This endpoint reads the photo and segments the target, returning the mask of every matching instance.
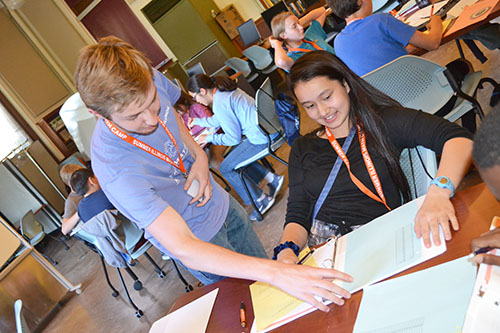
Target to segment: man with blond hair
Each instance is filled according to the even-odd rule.
[[[79,223],[79,218],[77,210],[78,209],[78,205],[82,198],[82,196],[76,193],[71,186],[70,181],[71,177],[75,171],[85,168],[83,166],[76,164],[66,164],[61,167],[59,174],[64,184],[70,188],[70,192],[68,196],[65,201],[65,205],[62,222],[61,231],[65,236]]]
[[[226,276],[269,282],[325,311],[329,308],[315,299],[314,294],[343,305],[342,297],[350,297],[349,293],[331,282],[334,279],[350,280],[349,275],[333,270],[285,264],[257,257],[265,257],[265,252],[249,221],[248,216],[242,207],[223,190],[210,176],[206,154],[193,139],[172,108],[180,93],[178,88],[157,71],[153,70],[145,56],[129,44],[115,37],[106,37],[82,50],[77,66],[75,77],[77,89],[86,105],[99,119],[92,140],[92,167],[106,195],[119,211],[146,231],[146,237],[161,251],[181,262],[203,283],[212,283]]]

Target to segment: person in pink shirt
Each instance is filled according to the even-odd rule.
[[[213,113],[210,108],[193,100],[191,96],[183,91],[181,91],[180,97],[174,105],[174,107],[182,119],[187,128],[195,139],[208,128],[197,125],[193,125],[191,120],[195,118],[201,118],[212,117]],[[208,144],[208,145],[203,146],[209,157],[209,163],[211,167],[218,169],[223,159],[223,155],[227,148],[226,146],[220,146]]]
[[[177,101],[174,105],[174,107],[181,117],[184,123],[191,133],[195,138],[205,130],[205,127],[195,125],[189,126],[190,119],[197,118],[201,118],[212,117],[213,115],[212,111],[206,106],[201,104],[194,101],[191,96],[183,91],[181,91],[181,95]]]

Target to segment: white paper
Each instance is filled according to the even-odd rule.
[[[432,6],[429,5],[421,9],[420,9],[414,13],[405,21],[404,22],[409,25],[415,27],[417,27],[429,21]],[[448,3],[448,1],[446,0],[434,4],[434,9],[433,14],[437,13],[442,7]]]
[[[177,310],[158,320],[153,324],[149,332],[152,333],[169,333],[173,332],[178,333],[205,333],[208,323],[215,301],[219,289],[218,288],[199,298]]]
[[[358,333],[374,333],[385,332],[414,333],[459,332],[463,324],[468,302],[472,292],[476,271],[474,265],[469,262],[465,256],[421,271],[386,281],[364,288],[363,295],[353,332]],[[475,332],[485,332],[480,329]]]
[[[473,333],[478,332],[487,333],[500,332],[500,267],[492,265],[480,264],[476,279],[472,296],[467,311],[463,332],[466,333]],[[490,230],[500,227],[500,218],[494,217],[491,225]],[[500,256],[500,249],[495,249],[488,252],[490,254]]]
[[[466,6],[470,6],[478,1],[476,0],[460,0],[457,4],[452,7],[447,13],[447,17],[457,18],[463,11]]]
[[[414,217],[426,197],[422,196],[392,211],[377,218],[363,226],[336,240],[335,260],[327,260],[333,253],[333,240],[314,251],[313,256],[318,266],[328,268],[334,262],[335,269],[346,272],[354,277],[356,283],[348,283],[336,280],[332,282],[353,293],[370,284],[375,283],[434,257],[446,251],[446,244],[441,228],[440,233],[441,245],[428,248],[424,246],[422,239],[417,239],[413,231]],[[280,320],[267,328],[261,332],[267,332],[301,317],[316,310],[316,308],[305,302]],[[397,243],[398,233],[404,236],[406,246],[390,246]],[[251,332],[256,332],[255,320]],[[373,266],[370,270],[369,266]]]

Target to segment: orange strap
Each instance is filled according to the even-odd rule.
[[[183,164],[182,158],[174,137],[162,120],[158,116],[158,121],[165,131],[174,145],[179,155],[179,163],[178,165],[167,155],[159,151],[147,144],[137,139],[130,136],[121,130],[115,125],[107,119],[104,120],[106,125],[111,131],[114,134],[121,139],[134,146],[141,149],[146,152],[162,160],[179,169],[182,173],[184,177],[187,177],[187,172]]]
[[[358,124],[357,126],[357,131],[362,154],[364,162],[373,184],[377,192],[378,196],[365,186],[350,170],[350,163],[346,155],[337,141],[331,132],[326,126],[325,130],[326,134],[332,146],[347,167],[351,179],[356,186],[365,194],[369,197],[385,205],[385,206],[390,212],[391,208],[387,204],[379,178],[366,146],[366,138],[364,132]]]
[[[287,48],[288,52],[310,52],[314,50],[312,50],[302,48]],[[303,42],[310,44],[317,50],[324,50],[320,47],[315,43],[311,41],[307,41],[306,39],[303,39]]]

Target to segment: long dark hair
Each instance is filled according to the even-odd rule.
[[[188,112],[190,108],[195,102],[191,96],[182,90],[181,93],[177,101],[174,105],[174,107],[179,113],[183,114],[186,112]]]
[[[409,185],[399,163],[399,157],[393,144],[389,141],[386,127],[376,110],[386,108],[402,108],[401,104],[379,91],[355,74],[336,56],[326,51],[313,51],[299,58],[292,67],[288,79],[289,88],[293,93],[296,86],[301,82],[306,82],[321,76],[343,83],[347,83],[350,88],[349,96],[350,100],[350,108],[349,117],[352,123],[361,126],[364,130],[367,142],[370,142],[378,154],[383,157],[390,174],[402,196],[405,203],[411,199]]]
[[[218,76],[210,77],[204,74],[197,74],[189,78],[187,85],[187,90],[192,93],[196,93],[200,92],[200,89],[211,89],[216,88],[220,91],[233,91],[238,87],[236,82],[227,77]]]

